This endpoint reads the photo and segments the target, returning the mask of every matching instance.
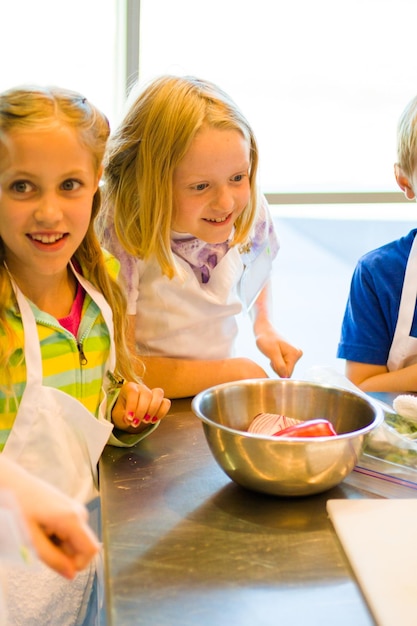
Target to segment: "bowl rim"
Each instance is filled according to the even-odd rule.
[[[276,379],[264,378],[262,379],[245,379],[237,381],[232,381],[212,386],[195,395],[191,402],[191,407],[195,416],[208,426],[213,426],[228,433],[243,436],[249,439],[254,439],[278,442],[294,445],[317,441],[321,442],[348,439],[367,434],[381,425],[384,421],[385,415],[385,411],[382,403],[366,394],[359,389],[357,390],[346,387],[314,382],[300,379]],[[370,405],[375,409],[375,417],[372,423],[360,429],[335,435],[312,437],[293,437],[266,435],[236,429],[216,422],[202,414],[198,407],[204,395],[229,387],[248,385],[272,385],[277,384],[301,385],[344,392],[366,401]]]

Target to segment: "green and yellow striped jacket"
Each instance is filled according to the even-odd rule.
[[[109,352],[109,332],[99,308],[87,293],[83,305],[81,321],[77,338],[59,324],[55,318],[38,309],[32,302],[30,304],[35,316],[39,338],[43,365],[43,384],[61,390],[77,399],[96,416],[102,399],[102,387],[105,367]],[[12,390],[6,389],[5,371],[0,371],[0,451],[3,449],[15,419],[19,403],[26,385],[26,367],[22,355],[24,343],[24,336],[21,315],[17,308],[13,307],[8,314],[8,320],[17,336],[17,347],[10,361],[10,367],[12,378]],[[131,446],[149,433],[147,429],[138,435],[131,435],[119,433],[121,437],[112,435],[109,441],[112,445]],[[114,257],[106,263],[113,276],[117,276],[119,264]],[[0,330],[0,341],[6,341],[4,331]]]

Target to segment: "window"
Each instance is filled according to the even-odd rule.
[[[296,377],[316,364],[330,364],[340,370],[344,366],[334,358],[352,271],[358,257],[364,252],[407,232],[415,222],[416,204],[406,204],[394,180],[393,167],[396,157],[396,128],[398,117],[405,106],[417,93],[417,56],[415,52],[415,26],[417,22],[417,3],[413,0],[140,0],[140,35],[137,47],[139,79],[144,82],[161,73],[196,74],[218,83],[235,99],[255,130],[260,145],[262,190],[268,194],[282,242],[276,278],[276,327],[305,351],[296,371]]]
[[[408,101],[417,94],[417,57],[415,53],[415,25],[417,21],[417,5],[414,0],[350,0],[345,2],[330,0],[212,0],[205,2],[190,0],[141,0],[139,74],[142,81],[161,73],[193,73],[218,83],[235,99],[255,129],[261,149],[262,188],[267,192],[377,192],[398,191],[393,176],[397,119]]]
[[[123,7],[125,3],[120,0],[71,0],[70,4],[52,0],[7,0],[0,5],[0,23],[2,27],[0,42],[1,71],[0,76],[0,91],[23,83],[54,84],[81,92],[105,112],[111,121],[115,120],[124,100],[124,36]]]

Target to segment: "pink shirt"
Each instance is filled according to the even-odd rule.
[[[84,300],[85,295],[85,291],[79,282],[78,284],[76,295],[69,315],[65,317],[58,320],[61,325],[62,326],[76,337],[78,332],[79,324],[80,326],[82,308]]]

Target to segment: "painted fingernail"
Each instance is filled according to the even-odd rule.
[[[145,414],[144,418],[143,416],[143,421],[146,422],[152,421],[151,420],[151,416],[149,414]]]
[[[127,414],[127,420],[130,422],[132,422],[134,417],[134,412],[130,412],[128,413]]]
[[[132,425],[135,427],[137,427],[139,425],[140,421],[138,418],[134,418],[132,421]]]
[[[156,423],[158,420],[159,419],[155,416],[156,417],[152,417],[151,421],[152,423]]]

